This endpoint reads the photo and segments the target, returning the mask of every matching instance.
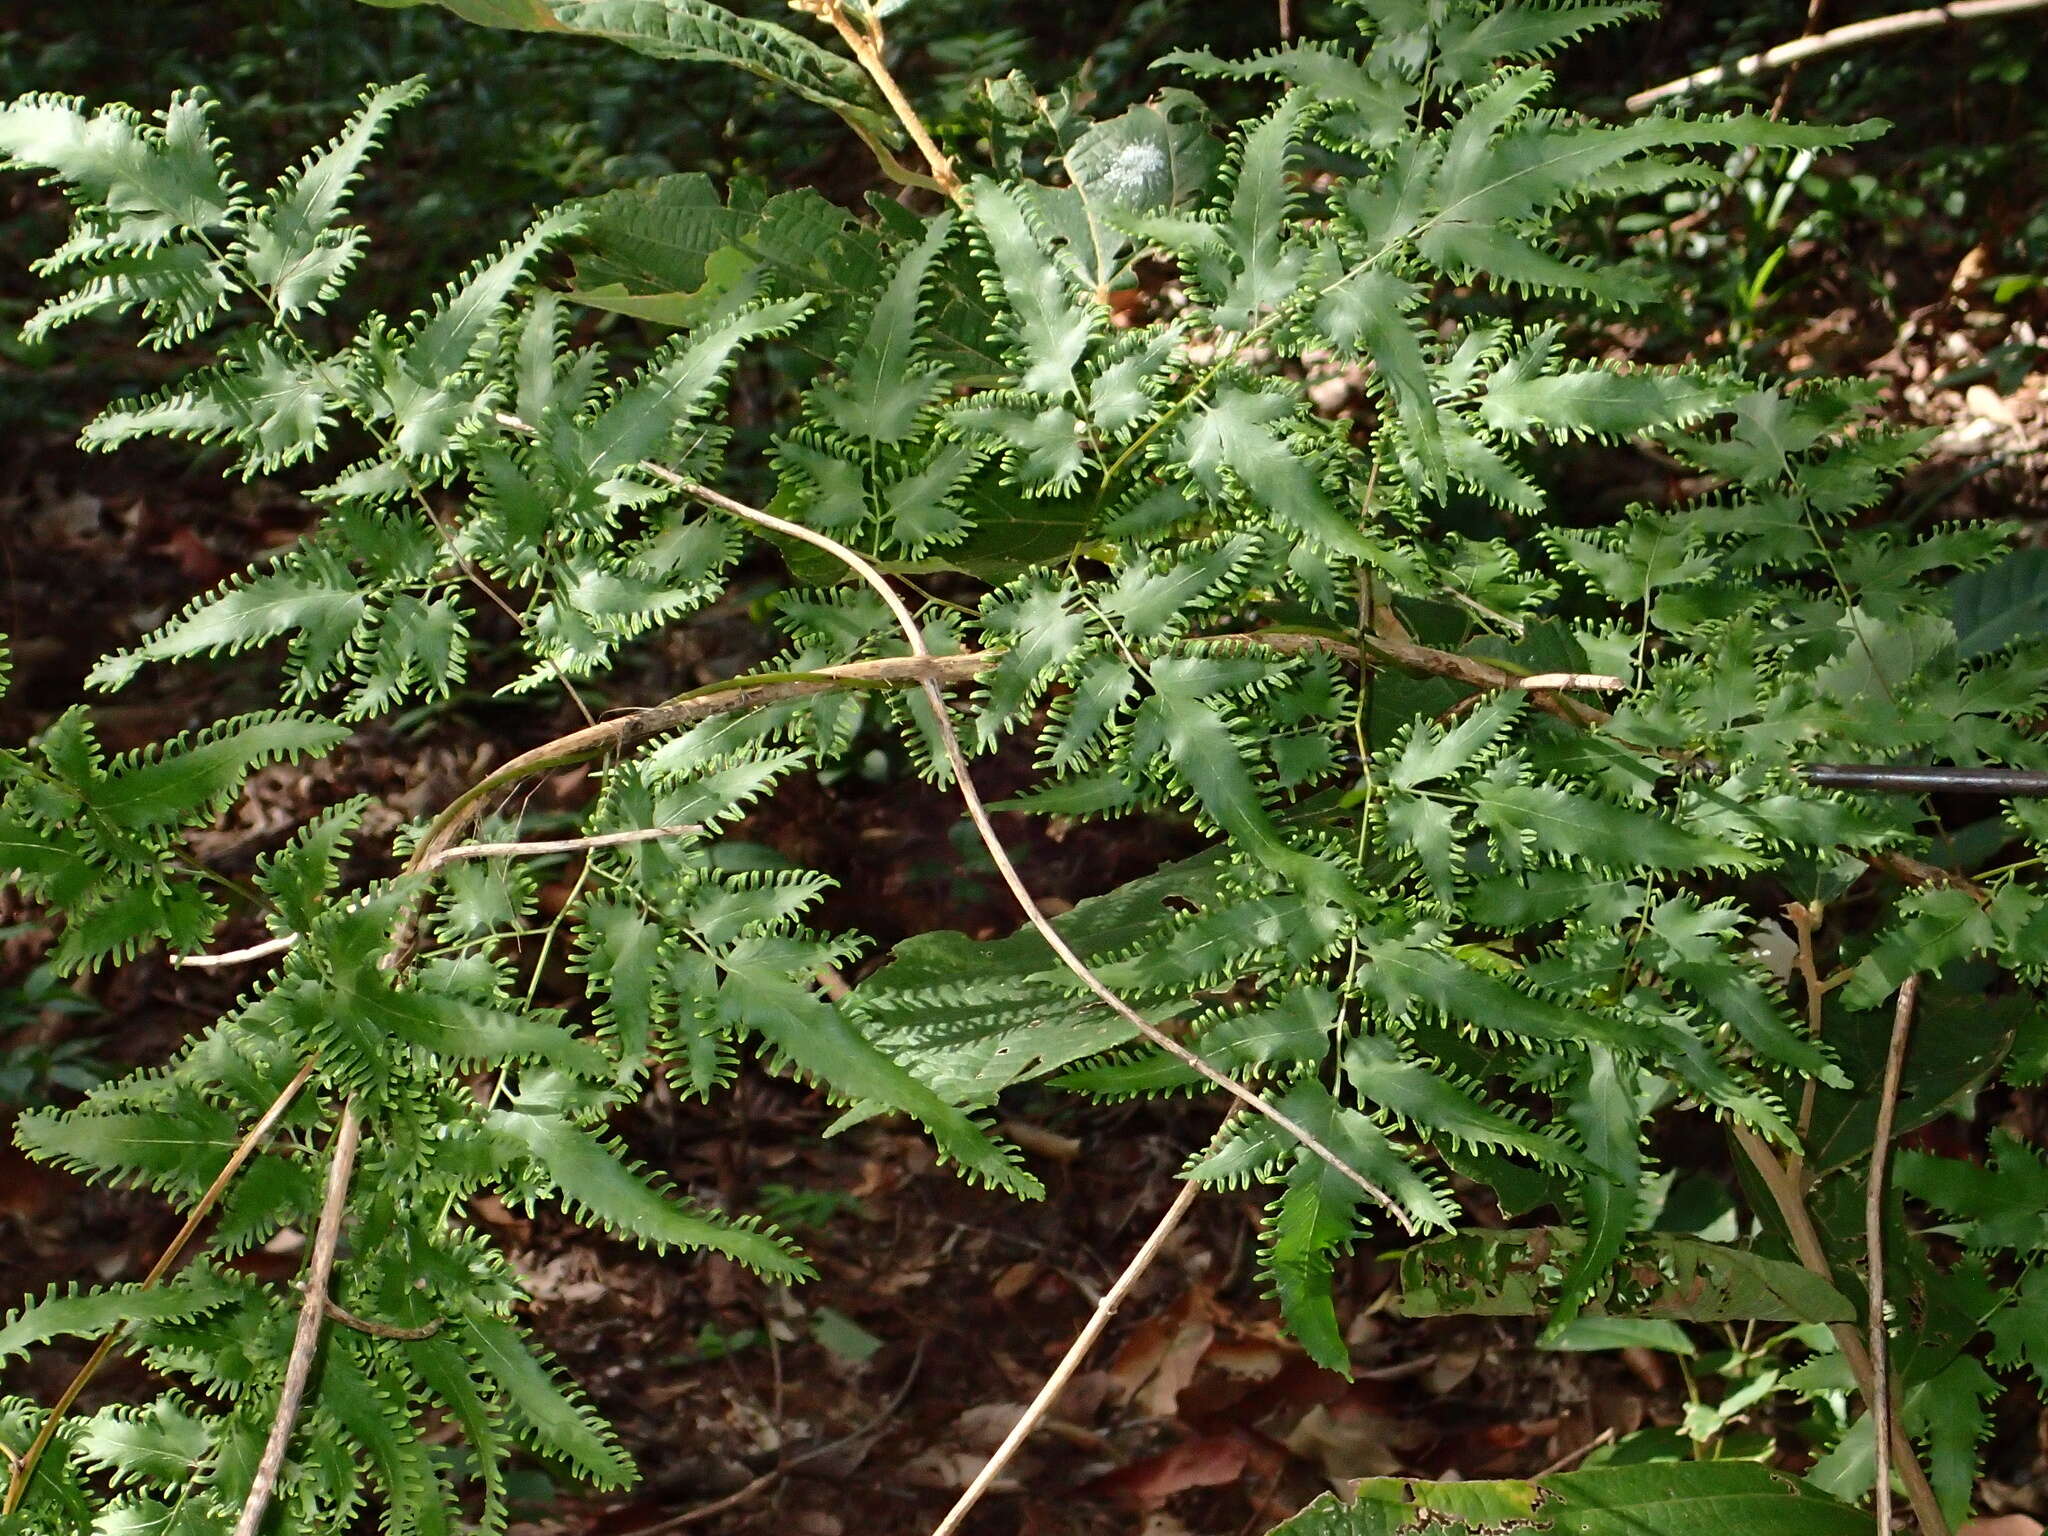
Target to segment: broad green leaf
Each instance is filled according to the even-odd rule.
[[[433,0],[467,21],[486,26],[596,37],[657,58],[717,63],[737,68],[833,111],[860,130],[888,141],[895,137],[894,121],[874,103],[872,89],[857,66],[786,27],[739,13],[707,0]],[[366,0],[384,8],[403,8],[429,0]]]
[[[1997,1076],[2019,1038],[2039,1021],[2043,1004],[2030,991],[1992,997],[1935,982],[1922,990],[1902,1070],[1899,1095],[1894,1107],[1895,1136],[1904,1136],[1950,1112]],[[1821,1033],[1850,1081],[1846,1089],[1821,1088],[1815,1093],[1806,1164],[1817,1175],[1866,1161],[1875,1129],[1880,1085],[1893,1021],[1890,1007],[1858,1012],[1830,1006]]]
[[[1041,218],[1066,236],[1065,257],[1075,265],[1079,277],[1103,299],[1125,269],[1131,242],[1126,229],[1132,218],[1178,208],[1201,196],[1223,155],[1198,102],[1186,92],[1168,90],[1153,103],[1142,104],[1092,126],[1064,150],[1062,157],[1071,185],[1068,189],[1030,189]]]
[[[1740,1531],[1746,1536],[1874,1536],[1869,1515],[1829,1498],[1791,1476],[1750,1461],[1703,1461],[1607,1467],[1585,1472],[1552,1474],[1533,1482],[1498,1481],[1426,1482],[1419,1479],[1364,1479],[1348,1505],[1327,1493],[1272,1532],[1272,1536],[1385,1536],[1426,1531],[1433,1536],[1501,1536],[1524,1531],[1570,1536],[1699,1536],[1699,1532]]]
[[[2011,549],[1994,565],[1957,576],[1947,589],[1959,656],[1966,661],[1996,653],[2020,639],[2037,637],[2048,629],[2048,549]]]
[[[1765,1258],[1742,1249],[1671,1234],[1653,1233],[1637,1237],[1624,1291],[1603,1300],[1587,1300],[1583,1315],[1631,1315],[1701,1322],[1762,1321],[1809,1323],[1848,1321],[1853,1315],[1852,1305],[1831,1286],[1796,1263]],[[1459,1315],[1512,1316],[1542,1314],[1554,1308],[1560,1287],[1586,1245],[1584,1235],[1564,1227],[1475,1232],[1436,1238],[1408,1250],[1403,1257],[1401,1310],[1409,1316]]]
[[[669,326],[701,325],[765,292],[773,296],[815,295],[823,315],[839,322],[856,301],[870,299],[885,275],[881,239],[811,188],[784,192],[762,202],[738,186],[724,199],[707,176],[692,174],[663,177],[647,185],[618,189],[582,204],[584,251],[577,256],[576,283],[568,296],[577,302]],[[818,339],[803,333],[798,341],[815,351]]]

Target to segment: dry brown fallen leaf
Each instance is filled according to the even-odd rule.
[[[1084,1491],[1140,1509],[1155,1509],[1174,1494],[1190,1488],[1234,1484],[1242,1478],[1253,1451],[1252,1437],[1238,1430],[1222,1434],[1199,1436],[1108,1473],[1085,1485]]]
[[[1282,1439],[1289,1451],[1315,1464],[1333,1486],[1344,1487],[1361,1478],[1393,1475],[1401,1468],[1395,1445],[1402,1438],[1400,1422],[1360,1405],[1349,1402],[1312,1407]]]
[[[1108,1368],[1125,1398],[1150,1417],[1172,1417],[1181,1392],[1185,1390],[1216,1337],[1212,1299],[1205,1288],[1196,1286],[1165,1313],[1140,1322]]]

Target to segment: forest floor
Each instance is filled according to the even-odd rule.
[[[517,1478],[517,1528],[531,1536],[617,1536],[683,1529],[832,1536],[909,1536],[929,1530],[1005,1431],[1174,1195],[1174,1172],[1214,1127],[1215,1108],[1200,1101],[1091,1109],[1048,1095],[1020,1095],[1006,1127],[1047,1185],[1046,1200],[1022,1207],[936,1169],[926,1141],[890,1122],[820,1139],[834,1113],[811,1091],[754,1071],[711,1104],[680,1101],[659,1085],[617,1126],[636,1156],[700,1199],[775,1216],[804,1242],[820,1278],[796,1290],[769,1285],[717,1258],[664,1258],[484,1200],[472,1213],[510,1253],[532,1296],[531,1323],[622,1435],[645,1480],[629,1497],[596,1499],[532,1465]],[[1380,1473],[1459,1478],[1536,1474],[1646,1425],[1679,1426],[1691,1395],[1720,1390],[1666,1354],[1541,1352],[1521,1319],[1405,1319],[1391,1309],[1395,1264],[1362,1251],[1339,1277],[1355,1376],[1321,1371],[1282,1337],[1254,1278],[1260,1211],[1255,1195],[1201,1198],[970,1531],[1252,1536],[1329,1487]],[[0,474],[0,618],[16,657],[3,735],[20,740],[73,695],[84,669],[247,560],[296,536],[311,510],[282,486],[223,486],[205,466],[146,452],[86,460],[56,431],[22,436]],[[1939,296],[1901,325],[1847,303],[1782,342],[1781,361],[1880,379],[1887,416],[1940,433],[1901,504],[1920,515],[2040,516],[2048,419],[2033,333]],[[780,794],[732,834],[840,879],[822,924],[857,926],[887,945],[936,926],[991,938],[1016,926],[994,883],[953,837],[957,808],[922,785],[851,778]],[[434,807],[554,726],[478,695],[426,716],[368,728],[330,761],[266,770],[198,851],[230,875],[316,809],[361,792],[388,808],[383,830]],[[69,1057],[107,1074],[160,1061],[232,1000],[249,978],[141,960],[47,999],[21,989],[48,941],[33,915],[1,903],[0,1068]],[[0,1135],[0,1302],[66,1281],[137,1278],[176,1227],[174,1213],[146,1195],[98,1190],[26,1163]],[[1187,832],[1167,824],[1079,828],[1063,842],[1018,821],[1007,826],[1040,893],[1072,903],[1187,850]],[[239,665],[164,670],[95,711],[109,748],[136,746],[257,702]],[[642,657],[613,686],[616,701],[654,700],[756,661],[757,630],[738,606]],[[1988,1507],[2048,1517],[2048,1432],[2036,1403],[2002,1416]],[[38,1356],[10,1386],[49,1401],[78,1359],[60,1349]],[[542,784],[526,812],[571,814],[591,789],[581,769]],[[279,1241],[245,1262],[281,1280],[297,1272],[297,1242]],[[116,1398],[139,1385],[132,1363],[104,1373],[94,1396]],[[257,936],[244,918],[222,944]]]

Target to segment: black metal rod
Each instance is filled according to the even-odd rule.
[[[1901,767],[1834,764],[1803,765],[1798,771],[1810,783],[1820,787],[1887,793],[1922,793],[1933,792],[1993,795],[2005,798],[2048,797],[2048,772],[1984,767]]]

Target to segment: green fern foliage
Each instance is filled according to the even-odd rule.
[[[753,609],[769,635],[743,676],[546,742],[527,711],[508,767],[388,847],[361,800],[330,808],[260,858],[241,902],[274,936],[242,997],[172,1059],[19,1125],[32,1156],[211,1215],[190,1259],[161,1285],[58,1292],[0,1324],[0,1356],[115,1328],[163,1391],[63,1423],[11,1510],[25,1532],[232,1529],[280,1402],[299,1299],[229,1261],[321,1218],[335,1125],[362,1117],[334,1300],[369,1329],[332,1324],[290,1439],[276,1530],[505,1528],[507,1461],[521,1446],[610,1489],[633,1475],[621,1447],[526,1329],[517,1274],[463,1212],[482,1194],[681,1256],[716,1252],[780,1282],[810,1271],[782,1233],[652,1173],[612,1121],[654,1081],[706,1098],[752,1069],[805,1083],[848,1125],[902,1115],[961,1176],[1023,1199],[1043,1192],[993,1112],[1024,1083],[1100,1100],[1208,1092],[1205,1074],[1131,1029],[1030,927],[994,940],[926,932],[886,954],[816,924],[825,874],[747,868],[721,840],[777,786],[887,745],[941,785],[955,770],[889,609],[796,528],[847,547],[900,588],[952,678],[963,750],[1033,764],[1007,810],[1086,823],[1173,814],[1206,849],[1063,911],[1055,928],[1105,987],[1320,1145],[1239,1104],[1185,1177],[1268,1194],[1259,1272],[1287,1327],[1320,1364],[1349,1370],[1340,1281],[1352,1253],[1412,1238],[1410,1300],[1575,1320],[1640,1318],[1696,1285],[1694,1319],[1839,1322],[1835,1279],[1660,1230],[1649,1132],[1684,1116],[1811,1165],[1820,1210],[1849,1209],[1883,1009],[1910,975],[2033,997],[2048,920],[2034,857],[1962,868],[1929,801],[1816,788],[1803,770],[1823,762],[2043,766],[2048,659],[2010,528],[1941,526],[1909,538],[1867,525],[1918,441],[1871,427],[1856,389],[1778,384],[1724,365],[1637,369],[1578,355],[1579,325],[1644,299],[1653,277],[1572,244],[1565,216],[1715,175],[1721,154],[1844,147],[1869,134],[1736,116],[1590,121],[1548,105],[1544,57],[1638,5],[1356,0],[1357,46],[1303,41],[1244,62],[1175,53],[1176,79],[1272,92],[1246,121],[1218,126],[1183,84],[1100,124],[1034,102],[1043,141],[939,210],[674,176],[547,213],[406,312],[341,319],[367,236],[345,221],[349,192],[417,82],[372,89],[337,134],[260,193],[240,185],[197,93],[155,117],[43,95],[0,106],[0,158],[62,189],[72,232],[40,270],[64,286],[28,327],[127,317],[196,365],[159,394],[110,406],[83,434],[93,450],[154,436],[220,445],[241,475],[299,476],[321,515],[300,539],[192,601],[90,674],[107,692],[155,667],[253,655],[277,666],[277,705],[110,758],[80,705],[0,762],[0,871],[59,918],[62,968],[207,948],[228,911],[191,849],[265,766],[336,750],[361,723],[488,686],[508,701],[646,675],[619,661],[705,613]],[[1914,1155],[1899,1185],[1963,1239],[1955,1264],[1912,1259],[1922,1346],[1900,1355],[1906,1413],[1960,1509],[1991,1377],[1955,1338],[1963,1317],[1991,1317],[1995,1367],[2040,1370],[2037,1155],[2003,1142],[1993,1170]],[[801,33],[699,0],[443,0],[466,19],[735,65],[836,113],[901,171],[867,74]],[[594,762],[568,907],[545,918],[518,854],[444,847],[533,774]],[[1555,457],[1630,442],[1683,465],[1697,496],[1598,513],[1549,494]],[[1817,1039],[1767,940],[1785,903],[1855,912]],[[1906,1101],[1938,1106],[1999,1070],[2042,1074],[2010,1030]],[[524,980],[536,938],[568,955],[584,997],[541,1009]],[[665,333],[641,362],[617,367],[587,338],[595,309]],[[1972,838],[2048,848],[2048,822],[2023,809]],[[1342,367],[1356,396],[1340,418],[1303,386],[1307,368]],[[1480,1189],[1528,1232],[1460,1231]],[[1831,1492],[1857,1498],[1853,1431],[1824,1466]],[[743,398],[773,402],[771,431],[736,434],[727,397]],[[733,496],[752,474],[772,489],[773,535]],[[0,1399],[10,1445],[47,1409]],[[779,559],[794,579],[763,599],[748,572]],[[428,1448],[429,1426],[459,1430],[473,1457]]]

